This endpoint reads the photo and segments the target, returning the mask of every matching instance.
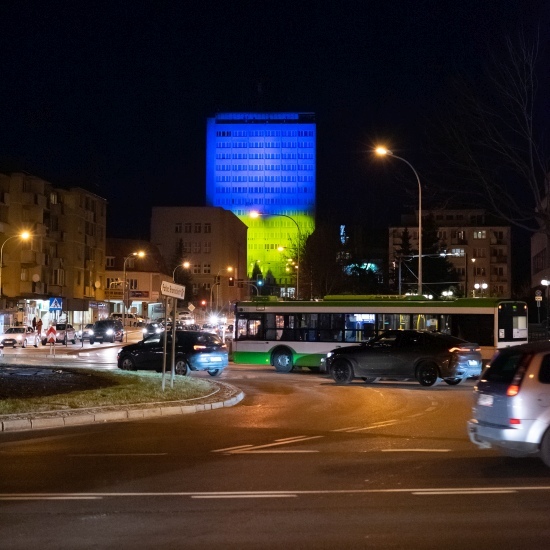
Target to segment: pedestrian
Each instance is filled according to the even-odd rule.
[[[35,332],[36,329],[36,317],[33,317],[32,323],[32,327]]]
[[[38,333],[39,336],[41,336],[41,332],[43,323],[40,317],[37,322],[36,320],[36,329]]]

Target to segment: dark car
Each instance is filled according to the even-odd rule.
[[[373,382],[380,378],[399,380],[416,379],[422,386],[432,386],[443,380],[450,385],[455,385],[470,377],[479,376],[482,368],[482,359],[479,346],[443,333],[414,330],[388,330],[368,342],[355,346],[337,348],[327,354],[327,370],[337,384],[348,384],[355,378],[361,378],[368,383]]]
[[[107,342],[113,343],[116,341],[122,342],[124,337],[124,330],[121,321],[113,319],[103,319],[95,322],[92,330],[93,332],[90,336],[90,344],[92,345],[97,341],[102,343]]]
[[[88,323],[90,324],[87,324],[82,328],[76,332],[77,338],[82,341],[85,340],[90,340],[93,334],[93,323]]]
[[[194,331],[176,331],[175,364],[175,374],[186,375],[190,371],[206,371],[212,376],[218,376],[228,364],[228,352],[224,343],[215,335],[209,333]],[[118,368],[125,370],[153,370],[162,373],[165,332],[154,334],[137,343],[125,346],[118,352]],[[170,371],[171,359],[172,336],[170,332],[166,343],[167,355],[166,369]]]
[[[163,325],[159,323],[155,322],[151,323],[149,323],[144,326],[142,330],[144,338],[151,335],[155,334],[159,334],[165,330]]]
[[[468,432],[471,441],[482,449],[496,448],[506,455],[518,457],[523,456],[538,456],[550,468],[550,341],[539,341],[532,343],[504,348],[498,350],[476,384],[473,395],[474,399],[472,417],[468,423]]]

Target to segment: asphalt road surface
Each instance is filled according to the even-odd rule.
[[[546,548],[550,537],[550,471],[537,459],[509,459],[491,451],[478,451],[468,442],[465,423],[469,415],[473,382],[454,387],[425,388],[415,383],[357,383],[340,388],[327,378],[308,371],[283,375],[265,367],[231,365],[221,378],[243,389],[247,397],[236,407],[183,416],[0,435],[0,548],[290,548],[523,548]]]

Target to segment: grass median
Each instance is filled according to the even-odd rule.
[[[53,411],[123,405],[177,401],[198,399],[216,392],[217,386],[206,380],[189,377],[176,376],[172,389],[170,373],[166,374],[164,392],[162,388],[162,374],[149,372],[101,371],[90,369],[57,368],[36,370],[32,368],[0,373],[0,415]]]

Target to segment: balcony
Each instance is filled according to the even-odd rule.
[[[492,263],[502,263],[506,264],[508,260],[508,256],[504,255],[500,255],[496,256],[491,256],[490,260],[491,262]]]
[[[21,250],[21,253],[20,258],[21,264],[28,264],[35,265],[36,263],[36,252],[32,250]]]

